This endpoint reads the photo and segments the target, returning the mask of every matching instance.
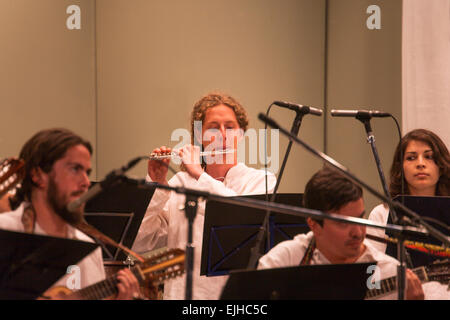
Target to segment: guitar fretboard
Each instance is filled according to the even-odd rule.
[[[114,295],[118,292],[117,287],[117,282],[118,282],[116,277],[112,277],[100,282],[93,285],[87,287],[76,292],[77,295],[81,295],[85,299],[89,300],[93,300],[102,299]]]
[[[397,277],[395,276],[393,277],[387,278],[380,281],[380,288],[378,289],[371,289],[367,291],[366,295],[366,299],[368,299],[376,297],[382,295],[387,294],[397,289]],[[424,267],[421,267],[413,269],[412,270],[418,277],[421,282],[425,282],[429,280],[428,279],[426,271]]]
[[[118,293],[117,285],[118,281],[116,275],[114,275],[104,280],[82,289],[75,292],[74,294],[84,299],[91,300],[97,300],[106,298],[114,295]],[[135,276],[139,281],[143,281],[136,267],[130,269]]]
[[[135,266],[130,269],[141,285],[145,282],[148,285],[155,285],[160,283],[165,280],[179,276],[184,272],[184,267],[185,255],[184,250],[174,248],[176,249],[165,249],[153,255],[143,263]],[[110,297],[118,293],[117,285],[118,281],[116,274],[104,280],[79,290],[71,294],[72,298],[80,299],[97,300]]]

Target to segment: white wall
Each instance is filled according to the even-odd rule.
[[[403,91],[403,134],[417,128],[426,128],[438,134],[449,148],[450,138],[450,8],[450,1],[444,0],[423,1],[419,0],[409,0],[403,2]]]

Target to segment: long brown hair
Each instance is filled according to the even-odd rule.
[[[60,128],[54,128],[52,129],[46,129],[38,132],[25,143],[21,151],[19,156],[25,163],[25,176],[16,194],[11,200],[11,204],[14,210],[23,200],[30,200],[32,189],[35,185],[31,177],[32,170],[39,167],[43,172],[48,173],[52,170],[53,164],[64,156],[67,150],[72,147],[80,144],[86,147],[92,155],[92,147],[90,143],[68,129]]]
[[[436,164],[439,168],[440,177],[436,186],[436,195],[445,196],[450,195],[450,157],[448,149],[442,140],[434,133],[425,129],[415,129],[406,134],[399,143],[395,151],[390,173],[390,184],[389,188],[391,196],[394,197],[401,194],[410,194],[409,188],[405,179],[403,170],[404,154],[408,144],[412,141],[420,141],[427,144],[433,150],[433,158]]]

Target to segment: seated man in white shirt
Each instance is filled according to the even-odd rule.
[[[295,235],[294,239],[280,243],[259,260],[258,269],[262,269],[314,264],[337,264],[376,261],[380,275],[380,279],[396,276],[398,261],[377,250],[365,241],[365,227],[360,225],[344,223],[326,219],[321,221],[308,218],[307,223],[312,231],[306,234]],[[362,218],[365,212],[361,188],[334,170],[325,167],[319,171],[310,179],[305,188],[303,199],[303,204],[305,208],[351,217]],[[420,281],[411,270],[407,269],[407,284],[406,299],[423,299],[424,295]],[[383,298],[394,298],[398,295],[393,292]]]
[[[72,213],[67,210],[68,203],[77,199],[88,190],[90,183],[88,176],[91,171],[91,160],[92,148],[89,142],[68,130],[64,129],[48,129],[36,133],[23,147],[19,156],[25,163],[25,176],[12,202],[14,210],[0,215],[0,229],[44,235],[93,242],[87,235],[72,226],[82,219],[82,212]],[[80,290],[105,279],[105,274],[100,246],[78,263],[80,280]],[[131,299],[140,295],[138,280],[129,269],[123,269],[117,273],[118,282],[116,299]],[[70,274],[66,274],[51,287],[59,287],[68,288]],[[56,294],[59,290],[54,289],[52,295],[44,294],[45,298],[62,299],[66,296]]]

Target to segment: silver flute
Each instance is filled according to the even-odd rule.
[[[180,158],[180,156],[175,152],[170,152],[172,153],[168,153],[159,155],[155,153],[150,154],[150,156],[146,157],[147,159],[152,160],[160,160],[176,158]],[[216,155],[233,153],[236,151],[233,149],[228,149],[224,150],[200,152],[200,156],[212,156]]]

